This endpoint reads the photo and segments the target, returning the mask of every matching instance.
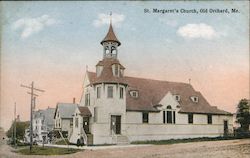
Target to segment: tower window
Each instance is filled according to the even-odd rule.
[[[123,87],[120,87],[120,99],[123,99],[124,92]]]
[[[108,54],[109,52],[109,47],[107,45],[105,48],[105,54]]]
[[[113,98],[113,86],[108,86],[108,96],[106,97],[110,98]]]
[[[97,98],[100,98],[101,96],[101,87],[97,87],[97,92],[96,90],[97,94]]]
[[[116,50],[115,46],[112,46],[111,49],[111,56],[116,55]]]

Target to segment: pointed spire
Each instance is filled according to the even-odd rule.
[[[101,44],[103,44],[103,43],[108,41],[117,42],[119,47],[119,45],[121,45],[120,41],[118,40],[113,30],[112,23],[112,12],[110,12],[110,24],[108,32],[104,39],[101,41]]]

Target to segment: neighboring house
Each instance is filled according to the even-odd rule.
[[[71,137],[70,138],[70,142],[77,143],[77,139],[81,138],[85,138],[85,145],[88,141],[88,144],[92,144],[93,140],[92,139],[93,137],[91,133],[90,134],[89,123],[89,119],[92,115],[88,107],[78,106],[75,111],[74,113],[73,122],[73,129],[74,129]]]
[[[44,110],[38,110],[33,112],[33,141],[42,143],[44,139],[44,143],[48,143],[49,139],[50,139],[48,135],[53,129],[54,127],[54,122],[53,115],[54,117],[55,108],[48,108]],[[30,133],[30,127],[28,127],[25,131],[25,142],[30,142],[30,136],[29,131]]]
[[[233,117],[231,113],[221,110],[214,106],[210,105],[200,92],[195,90],[191,84],[176,82],[172,82],[125,76],[124,73],[125,67],[118,61],[118,48],[121,44],[114,34],[112,25],[110,25],[108,33],[101,43],[103,47],[103,59],[96,64],[96,72],[91,72],[87,71],[85,77],[83,85],[83,92],[79,110],[75,110],[73,126],[73,132],[70,138],[70,143],[75,143],[83,138],[86,145],[88,137],[84,137],[85,133],[90,133],[93,144],[116,144],[127,143],[135,141],[157,140],[176,139],[202,137],[213,137],[222,136],[233,131]],[[85,110],[80,110],[82,106]],[[144,65],[145,67],[150,65]]]
[[[58,130],[62,132],[63,136],[66,138],[68,138],[72,132],[73,124],[73,116],[78,105],[73,103],[58,103],[55,110],[54,117],[54,130]]]
[[[54,121],[53,116],[54,116],[55,108],[48,108],[44,110],[39,110],[34,112],[33,119],[33,132],[36,137],[34,139],[38,141],[36,142],[43,142],[43,139],[47,144],[48,140],[48,135],[53,129],[54,125]]]

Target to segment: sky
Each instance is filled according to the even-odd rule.
[[[100,43],[107,33],[110,20],[110,13],[112,10],[112,23],[117,37],[121,43],[118,53],[118,57],[121,63],[126,67],[125,74],[131,76],[188,83],[190,78],[193,87],[202,93],[211,105],[230,112],[235,112],[239,100],[243,98],[249,98],[249,1],[232,2],[234,1],[225,2],[221,1],[211,2],[206,1],[202,2],[197,1],[185,2],[181,1],[173,2],[152,2],[131,1],[117,2],[113,1],[103,2],[82,2],[78,1],[44,2],[31,2],[0,2],[1,42],[1,93],[0,126],[8,129],[14,117],[14,105],[16,101],[17,112],[22,120],[28,120],[30,113],[30,96],[25,88],[20,87],[21,84],[30,85],[33,80],[36,88],[45,90],[45,92],[37,92],[38,95],[36,109],[44,109],[48,107],[55,107],[58,102],[72,102],[74,97],[78,103],[81,97],[83,81],[86,70],[95,71],[95,64],[102,59],[103,49]],[[229,13],[200,13],[201,9],[205,10],[228,9]],[[175,10],[175,13],[153,13],[153,9]],[[189,10],[196,9],[198,13],[176,13],[182,9]],[[233,8],[238,9],[238,13],[230,13]],[[143,13],[148,9],[151,13]]]

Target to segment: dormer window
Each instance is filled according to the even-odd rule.
[[[180,95],[174,95],[174,96],[176,100],[176,101],[180,101]]]
[[[118,76],[119,75],[119,71],[118,64],[115,64],[115,76]]]
[[[196,96],[192,96],[191,99],[193,102],[198,103],[198,97]]]
[[[114,76],[119,77],[119,73],[120,65],[118,64],[113,64],[112,67],[112,71]]]
[[[139,94],[138,96],[138,91],[134,90],[132,91],[130,91],[130,95],[134,98],[138,98]]]
[[[123,76],[124,76],[124,69],[121,68],[120,71],[120,75]]]
[[[96,67],[96,72],[98,78],[101,74],[103,69],[103,68],[104,67],[99,65],[97,66]]]

